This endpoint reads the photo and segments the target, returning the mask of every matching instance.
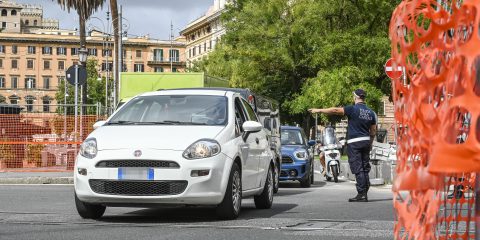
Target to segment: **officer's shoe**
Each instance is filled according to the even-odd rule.
[[[368,202],[368,199],[367,194],[362,194],[358,193],[356,197],[352,198],[349,199],[349,202]]]

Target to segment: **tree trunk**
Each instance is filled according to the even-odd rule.
[[[118,69],[119,55],[118,57],[119,29],[119,15],[118,11],[117,0],[110,0],[110,5],[112,14],[112,18],[114,35],[114,53],[116,57],[114,59],[114,69],[116,69],[114,72],[114,81],[115,91],[114,91],[116,95],[114,99],[117,99],[117,101],[117,102],[113,103],[115,107],[117,103],[118,102],[117,95],[118,97],[118,85],[120,80],[118,79],[119,77],[119,73],[122,69]]]
[[[78,11],[79,19],[79,26],[80,44],[80,48],[85,48],[86,50],[86,31],[85,26],[86,22],[85,15],[82,8],[78,8],[77,13]],[[86,113],[86,109],[85,105],[87,104],[87,99],[88,85],[86,80],[85,82],[82,91],[82,104],[81,111],[84,116]],[[82,62],[81,64],[85,67],[86,67],[86,62]]]

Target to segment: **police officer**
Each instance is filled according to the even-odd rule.
[[[377,131],[376,127],[377,121],[375,112],[365,105],[366,92],[362,89],[358,89],[353,92],[355,104],[347,106],[343,108],[311,109],[308,109],[310,113],[321,113],[333,115],[346,115],[348,119],[347,138],[347,151],[350,168],[356,179],[357,196],[348,200],[350,202],[368,202],[368,198],[367,193],[370,187],[369,174],[371,167],[369,163],[370,159],[369,155],[374,137]]]

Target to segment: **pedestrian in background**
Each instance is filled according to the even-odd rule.
[[[375,112],[366,106],[365,100],[366,96],[366,92],[362,89],[358,89],[353,92],[355,104],[344,107],[335,107],[323,109],[309,109],[309,112],[314,113],[322,113],[330,115],[346,115],[348,119],[347,136],[347,150],[348,160],[351,172],[356,176],[356,182],[357,196],[348,200],[350,202],[368,202],[368,198],[367,194],[370,186],[369,175],[371,167],[369,162],[370,160],[370,150],[377,130],[376,126],[377,122],[377,117]]]

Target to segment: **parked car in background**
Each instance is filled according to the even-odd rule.
[[[269,140],[251,105],[237,92],[222,90],[198,89],[194,90],[167,90],[148,93],[135,97],[123,105],[106,121],[95,123],[96,128],[82,144],[76,163],[74,172],[75,204],[80,217],[96,219],[102,216],[107,206],[148,207],[158,205],[175,204],[216,206],[218,216],[222,219],[234,219],[240,214],[242,197],[253,196],[256,207],[260,209],[271,208],[273,201],[273,175],[275,166]]]
[[[302,187],[310,187],[314,180],[314,167],[313,159],[314,161],[313,151],[310,150],[316,143],[314,140],[308,141],[303,130],[299,127],[287,126],[281,126],[281,142],[282,164],[280,175],[280,181],[299,181]]]

